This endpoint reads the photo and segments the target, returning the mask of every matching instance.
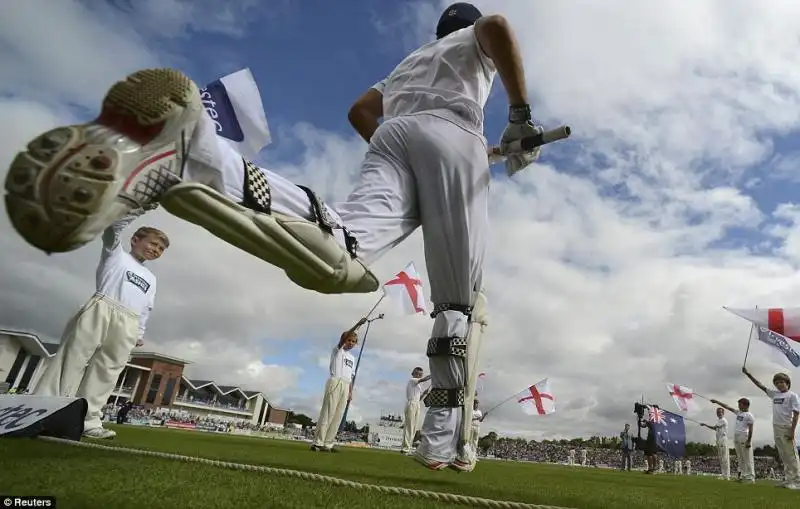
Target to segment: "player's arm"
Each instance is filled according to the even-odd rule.
[[[102,241],[103,257],[107,256],[119,248],[121,244],[121,234],[129,225],[146,212],[146,210],[141,208],[132,211],[124,217],[113,223],[104,230],[101,239]]]
[[[345,339],[350,335],[355,333],[363,324],[367,322],[367,317],[363,317],[353,326],[349,329],[341,336],[338,344],[338,348],[341,349],[344,345]]]
[[[800,418],[800,396],[794,394],[792,398],[792,416],[791,433],[791,437],[793,441],[796,436],[796,431],[798,423],[798,419]]]
[[[711,399],[710,401],[711,403],[716,404],[734,414],[738,413],[739,412],[730,406],[715,399]]]
[[[742,373],[744,374],[750,379],[752,383],[766,394],[770,394],[769,393],[768,389],[749,372],[746,367],[742,366]]]
[[[382,81],[374,85],[358,98],[351,107],[348,114],[348,119],[351,125],[368,144],[380,124],[380,120],[383,116],[383,88],[386,82]]]
[[[528,104],[527,90],[525,83],[525,74],[519,45],[508,21],[502,15],[491,15],[479,19],[474,26],[474,31],[480,47],[493,62],[502,81],[511,106],[523,106]]]
[[[745,447],[749,448],[751,447],[752,439],[753,434],[754,424],[753,420],[750,420],[747,425],[748,429],[748,433],[747,440],[745,444]]]
[[[415,381],[415,384],[418,385],[421,383],[423,383],[429,381],[431,378],[430,374],[426,376],[421,378]]]
[[[146,329],[147,322],[154,306],[156,290],[156,282],[154,281],[151,288],[152,292],[149,299],[148,305],[141,311],[139,319],[138,335],[136,345],[137,347],[142,346]]]

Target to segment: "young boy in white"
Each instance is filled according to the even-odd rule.
[[[419,420],[421,400],[423,396],[423,390],[421,384],[430,380],[430,376],[423,377],[424,370],[420,367],[417,367],[412,370],[412,377],[408,382],[406,388],[406,403],[404,409],[404,422],[403,439],[401,449],[401,454],[409,454],[411,450],[416,432],[419,427]]]
[[[720,473],[722,479],[727,480],[730,478],[730,460],[727,436],[728,423],[724,416],[724,408],[717,408],[716,413],[718,420],[714,426],[702,423],[700,425],[715,431],[717,452],[720,465]]]
[[[478,444],[480,432],[480,426],[484,418],[483,412],[479,409],[479,400],[475,399],[473,402],[472,420],[471,437],[472,442],[473,450],[477,451]]]
[[[124,251],[120,238],[122,231],[145,210],[140,209],[106,229],[102,236],[102,251],[96,274],[96,292],[67,324],[56,355],[48,365],[38,384],[35,394],[42,396],[77,397],[87,399],[88,409],[84,424],[84,436],[95,438],[113,438],[117,433],[102,427],[101,410],[106,403],[134,347],[141,346],[148,318],[153,308],[156,292],[156,277],[144,264],[160,257],[169,245],[169,238],[162,231],[149,227],[139,228],[130,239],[130,252]]]
[[[744,483],[755,483],[754,459],[752,445],[752,440],[754,424],[754,418],[753,414],[749,412],[750,402],[748,398],[740,398],[737,403],[738,405],[738,411],[715,399],[711,399],[710,401],[735,414],[736,418],[734,436],[734,447],[737,458],[739,473],[738,481]]]
[[[800,462],[795,441],[795,437],[800,409],[800,401],[797,394],[791,390],[791,379],[786,373],[778,373],[773,376],[773,384],[777,390],[767,388],[751,375],[744,366],[741,371],[760,389],[772,399],[773,407],[773,428],[775,445],[784,468],[785,477],[782,487],[795,490],[800,489]]]
[[[358,343],[357,329],[366,322],[368,318],[363,318],[349,330],[342,333],[339,343],[332,349],[329,366],[329,377],[326,381],[322,404],[316,427],[314,440],[311,447],[312,451],[337,452],[333,447],[341,422],[346,404],[352,399],[352,381],[355,375],[355,358],[350,352]]]

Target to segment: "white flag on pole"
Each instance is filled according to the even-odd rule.
[[[248,67],[214,81],[200,89],[201,99],[207,113],[215,124],[217,135],[229,142],[245,159],[254,160],[260,151],[272,141],[259,90],[252,74]]]

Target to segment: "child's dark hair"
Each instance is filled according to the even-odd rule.
[[[787,389],[791,389],[791,380],[788,374],[781,372],[780,373],[776,373],[773,378],[773,384],[775,384],[780,381],[784,381],[787,385]]]
[[[746,408],[749,408],[750,404],[750,400],[747,398],[740,398],[738,401],[738,403],[742,406]]]

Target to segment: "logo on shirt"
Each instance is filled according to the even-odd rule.
[[[783,405],[785,401],[785,398],[781,397],[783,398],[775,398],[773,399],[773,403],[777,405]]]
[[[200,90],[202,102],[208,114],[213,121],[218,135],[238,143],[244,141],[244,134],[238,120],[227,91],[221,80],[216,80]]]
[[[744,419],[744,417],[740,415],[738,416],[737,417],[737,421],[743,421]]]
[[[353,367],[353,361],[350,359],[345,358],[344,361],[345,365],[346,365],[351,368]]]
[[[150,287],[150,283],[143,278],[131,271],[126,271],[125,275],[127,281],[135,286],[140,289],[143,293],[147,294]]]

